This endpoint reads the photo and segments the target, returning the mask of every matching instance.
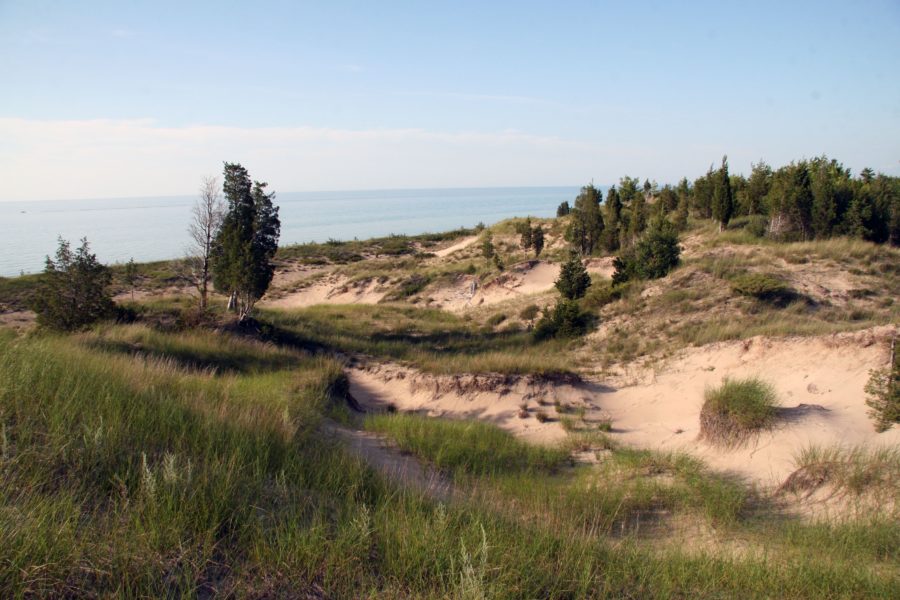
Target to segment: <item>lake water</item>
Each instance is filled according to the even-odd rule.
[[[279,206],[282,226],[280,245],[314,241],[359,239],[394,234],[413,234],[444,231],[460,227],[471,227],[480,222],[488,224],[513,216],[552,217],[561,201],[568,200],[571,205],[579,189],[574,187],[392,190],[332,192],[277,193],[275,203]],[[186,230],[195,196],[134,198],[0,203],[0,276],[11,276],[43,270],[45,255],[55,253],[58,235],[77,245],[80,238],[87,237],[99,260],[106,263],[125,262],[132,257],[138,262],[177,258],[183,255],[188,242]]]

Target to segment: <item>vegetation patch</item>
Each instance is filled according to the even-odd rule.
[[[900,483],[900,449],[892,447],[877,448],[849,447],[831,447],[809,446],[800,451],[795,460],[796,471],[791,474],[780,487],[778,491],[805,494],[810,494],[827,484],[836,493],[859,495],[870,492],[876,493],[885,492],[893,496],[896,502],[896,492]]]
[[[371,416],[365,420],[367,429],[388,435],[404,451],[409,452],[441,469],[457,475],[491,475],[515,473],[554,472],[568,460],[568,452],[563,449],[531,445],[492,425],[477,421],[457,421],[437,419],[411,414],[397,413]]]
[[[868,398],[866,403],[870,408],[870,416],[874,419],[876,431],[881,432],[887,431],[895,424],[900,422],[900,352],[898,352],[894,341],[891,354],[891,364],[886,368],[874,370],[870,373],[870,378],[865,388]]]
[[[758,300],[779,304],[785,304],[797,297],[796,292],[789,287],[782,279],[769,274],[752,272],[739,275],[733,278],[731,282],[732,291],[737,294],[754,298]]]
[[[707,389],[705,393],[705,401],[700,414],[700,429],[702,438],[712,443],[727,446],[739,445],[753,434],[769,427],[774,423],[777,413],[775,392],[772,385],[758,378],[753,377],[745,379],[733,379],[725,378],[719,387]]]

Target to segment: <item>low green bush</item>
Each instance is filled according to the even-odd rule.
[[[733,292],[741,295],[755,298],[759,300],[770,301],[783,300],[795,295],[792,289],[781,279],[773,275],[762,273],[745,273],[732,278],[731,287]]]
[[[719,387],[707,389],[705,393],[705,401],[700,414],[700,425],[701,437],[713,443],[725,445],[738,445],[750,435],[772,425],[777,414],[775,390],[770,384],[754,376],[746,379],[724,379]]]
[[[587,331],[588,323],[587,315],[583,313],[577,301],[572,300],[560,299],[552,309],[545,310],[541,318],[536,325],[534,331],[534,337],[536,341],[540,341],[552,338],[574,338],[582,335]]]

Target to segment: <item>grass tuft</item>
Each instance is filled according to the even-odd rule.
[[[707,389],[705,393],[705,401],[700,414],[700,423],[701,437],[709,442],[726,446],[739,445],[751,435],[772,425],[776,416],[776,395],[773,387],[759,378],[752,377],[745,379],[733,379],[725,378],[720,387]]]

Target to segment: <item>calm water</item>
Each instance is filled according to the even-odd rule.
[[[282,224],[281,245],[314,241],[321,242],[331,238],[344,240],[398,234],[414,234],[443,231],[463,226],[470,227],[480,222],[488,224],[513,216],[552,216],[560,202],[567,199],[571,204],[578,191],[578,187],[549,187],[545,188],[518,188],[390,190],[340,192],[279,193],[276,198]],[[176,258],[183,255],[188,242],[186,231],[194,196],[0,203],[0,276],[42,271],[45,255],[54,255],[59,235],[76,244],[80,238],[87,237],[99,259],[105,263],[126,262],[131,256],[138,262]]]

